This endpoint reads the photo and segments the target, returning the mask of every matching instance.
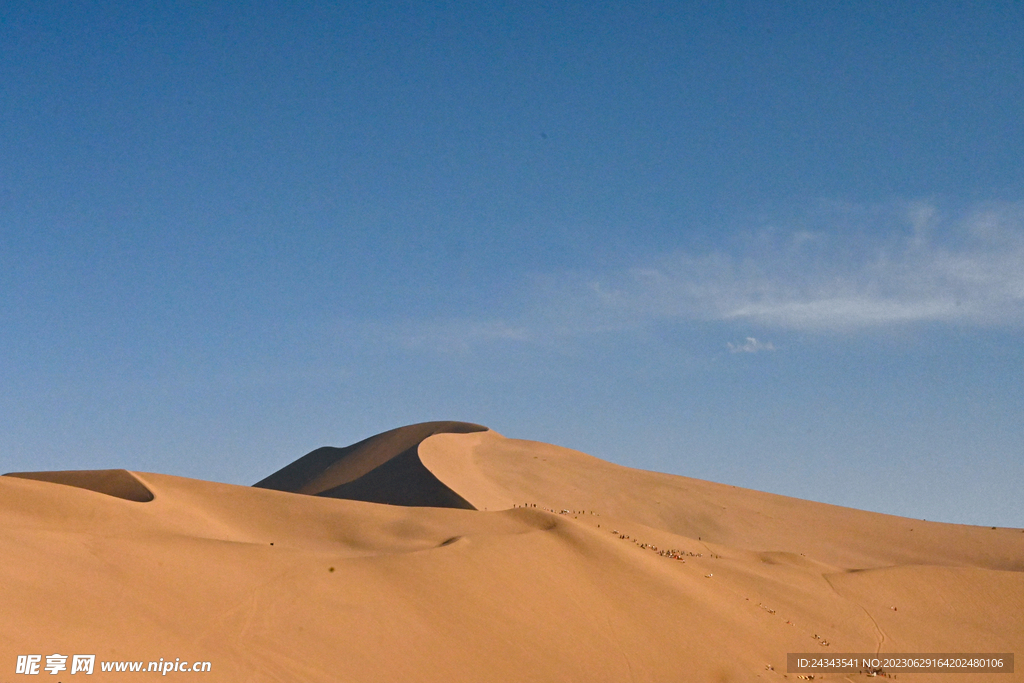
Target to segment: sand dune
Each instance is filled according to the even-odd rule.
[[[568,449],[505,437],[476,425],[455,422],[414,424],[341,449],[318,449],[249,488],[125,470],[0,476],[0,605],[0,680],[19,680],[14,671],[17,654],[95,653],[98,660],[199,660],[212,662],[210,673],[167,675],[216,681],[709,681],[800,680],[785,670],[787,652],[1024,652],[1024,531],[921,522],[799,500],[707,482],[620,467]],[[897,674],[900,681],[1018,680],[1016,674]],[[152,679],[154,673],[97,673],[96,680]],[[814,680],[866,680],[863,674],[818,674]]]
[[[136,502],[147,502],[154,499],[152,493],[134,474],[122,469],[109,470],[75,471],[36,472],[24,472],[8,473],[7,476],[43,481],[81,488]]]
[[[399,428],[374,436],[346,448],[322,447],[297,460],[257,483],[256,487],[299,493],[396,505],[473,509],[472,505],[437,479],[423,464],[418,454],[418,445],[430,436],[446,433],[460,434],[485,431],[485,426],[450,421],[422,423]]]

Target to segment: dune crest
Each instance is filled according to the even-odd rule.
[[[6,473],[5,476],[48,482],[85,489],[134,502],[148,502],[154,499],[152,491],[132,473],[123,469],[104,470],[56,471]]]
[[[623,467],[575,450],[544,443],[509,438],[476,424],[436,421],[395,429],[345,448],[320,448],[257,484],[261,487],[331,497],[410,506],[443,507],[496,511],[532,504],[553,511],[572,510],[598,514],[622,528],[645,530],[647,535],[671,534],[750,552],[805,557],[839,571],[910,564],[931,564],[1024,572],[1024,535],[978,527],[921,521],[814,502],[684,477]]]
[[[488,431],[484,426],[451,420],[415,424],[388,431],[344,448],[324,447],[315,450],[255,484],[255,487],[319,496],[405,506],[475,509],[473,505],[438,479],[419,459],[419,446],[424,440],[436,434],[462,434]]]

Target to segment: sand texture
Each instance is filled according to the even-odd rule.
[[[155,680],[152,672],[15,675],[17,655],[89,653],[101,660],[199,660],[212,662],[210,673],[167,673],[167,680],[329,682],[763,681],[802,680],[785,670],[787,652],[971,652],[1024,654],[1024,531],[926,522],[826,505],[682,477],[624,468],[569,449],[504,437],[477,424],[438,422],[399,428],[346,448],[321,448],[249,487],[122,470],[22,473],[0,478],[0,680]],[[1024,681],[1019,661],[1014,674],[898,674],[896,681]],[[816,675],[814,680],[869,680],[866,673]]]

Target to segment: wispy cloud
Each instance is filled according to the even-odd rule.
[[[623,324],[678,318],[750,322],[765,327],[826,331],[839,331],[903,323],[936,322],[977,325],[1020,325],[1024,320],[1024,205],[1004,205],[979,208],[952,221],[943,219],[935,207],[921,203],[889,210],[869,232],[831,231],[824,224],[816,230],[768,230],[752,234],[736,249],[699,255],[676,252],[628,270],[591,280],[582,309],[603,311],[605,319]]]
[[[521,290],[524,298],[512,304],[519,313],[505,318],[414,321],[394,331],[405,344],[464,351],[483,343],[508,342],[536,343],[599,333],[634,330],[659,322],[692,320],[732,322],[758,328],[838,333],[920,323],[1014,327],[1024,326],[1024,204],[985,204],[949,217],[929,202],[877,207],[835,205],[809,212],[790,227],[769,226],[727,237],[719,249],[702,253],[679,251],[654,256],[629,268],[602,272],[548,273]],[[752,337],[727,347],[736,354],[775,350]]]
[[[757,353],[761,351],[776,351],[774,345],[770,342],[761,342],[753,337],[747,337],[745,342],[741,344],[734,344],[727,341],[727,345],[731,353]]]

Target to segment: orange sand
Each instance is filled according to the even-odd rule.
[[[394,430],[345,449],[320,449],[249,488],[125,470],[20,474],[0,478],[0,681],[34,680],[14,674],[18,654],[95,654],[98,660],[210,660],[211,673],[167,673],[170,679],[240,682],[294,681],[799,681],[786,671],[786,652],[1024,652],[1024,531],[926,522],[831,506],[682,477],[628,469],[557,446],[511,439],[466,423],[427,423]],[[1024,675],[897,674],[897,681],[1024,681]],[[88,680],[153,680],[154,673],[100,673]],[[867,680],[867,674],[817,674],[814,680]],[[78,680],[48,673],[37,680]]]

